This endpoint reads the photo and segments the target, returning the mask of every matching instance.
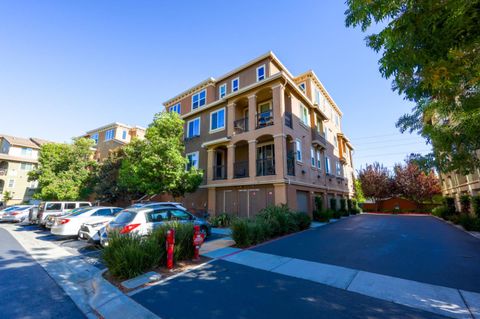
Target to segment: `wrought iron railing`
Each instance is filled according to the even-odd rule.
[[[239,119],[234,121],[234,129],[240,132],[247,132],[248,130],[248,117],[244,117],[246,118]]]
[[[226,179],[226,166],[224,165],[217,165],[213,167],[213,179],[215,180],[219,180]]]
[[[258,159],[256,163],[257,172],[257,176],[275,175],[275,161],[272,157],[272,159]]]
[[[234,178],[240,178],[249,177],[249,165],[248,161],[237,161],[239,162],[234,162]]]
[[[287,154],[287,174],[291,176],[295,176],[295,155],[293,151],[292,151]]]
[[[293,129],[292,114],[291,112],[285,112],[285,125],[288,127]]]
[[[274,124],[273,121],[273,112],[272,110],[256,114],[256,123],[257,129],[272,125]]]

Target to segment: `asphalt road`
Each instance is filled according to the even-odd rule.
[[[378,319],[382,318],[397,319],[437,319],[445,317],[407,307],[305,280],[295,278],[252,268],[224,261],[215,261],[204,268],[135,294],[132,298],[162,318],[234,319],[253,318],[257,319],[286,318],[327,318],[350,319],[361,318]]]
[[[369,215],[363,214],[338,221],[321,227],[263,245],[254,249],[261,252],[357,269],[427,283],[472,291],[480,293],[480,240],[442,221],[430,216]]]
[[[84,318],[84,316],[74,303],[44,270],[40,265],[36,263],[17,241],[5,230],[0,227],[0,300],[1,318]]]

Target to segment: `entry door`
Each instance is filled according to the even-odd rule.
[[[223,150],[218,150],[216,151],[215,168],[215,178],[217,179],[221,179],[226,177],[224,173],[225,171],[225,154]]]

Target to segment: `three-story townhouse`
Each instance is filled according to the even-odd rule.
[[[253,216],[261,209],[271,204],[286,204],[298,211],[312,213],[314,196],[321,196],[327,206],[331,198],[347,198],[353,194],[353,179],[352,145],[341,129],[342,113],[312,70],[295,77],[289,72],[273,53],[269,52],[216,79],[210,78],[168,100],[164,104],[167,111],[178,112],[185,121],[185,144],[188,166],[194,166],[204,170],[204,180],[198,191],[185,197],[184,206],[194,210],[206,210],[213,215],[224,212],[234,215],[246,217]]]

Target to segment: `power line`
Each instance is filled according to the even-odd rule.
[[[381,140],[369,142],[363,143],[355,143],[353,140],[353,145],[356,145],[358,148],[358,145],[368,145],[375,144],[386,143],[399,142],[403,142],[408,141],[408,139],[406,140],[393,140],[389,139],[391,140]],[[412,143],[414,143],[418,140],[411,140]]]
[[[378,149],[383,149],[389,147],[396,147],[412,145],[412,143],[404,143],[402,144],[391,144],[383,146],[379,146],[371,148],[361,148],[357,147],[355,150],[355,152],[364,151],[366,151]]]
[[[408,152],[389,153],[380,153],[368,155],[360,156],[354,156],[354,158],[362,158],[377,157],[381,157],[397,155],[403,155],[401,154],[407,155],[413,152],[410,151]],[[415,153],[419,153],[431,151],[429,150],[416,150]]]

